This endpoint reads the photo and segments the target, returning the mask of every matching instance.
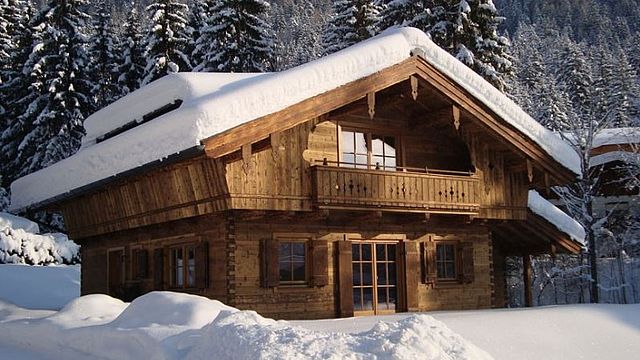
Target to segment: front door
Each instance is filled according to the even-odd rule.
[[[385,242],[368,242],[353,242],[352,247],[353,285],[354,315],[367,315],[395,313],[398,301],[397,284],[397,265],[396,258],[397,243]]]
[[[124,249],[118,249],[116,250],[110,250],[108,253],[108,276],[109,294],[119,297],[123,296],[124,274]]]

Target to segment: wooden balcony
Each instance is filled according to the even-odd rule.
[[[480,195],[479,178],[474,175],[460,172],[427,170],[411,169],[396,169],[399,171],[387,171],[371,169],[358,169],[345,167],[324,165],[312,165],[313,195],[314,204],[319,208],[328,209],[351,209],[355,210],[374,209],[390,211],[477,215],[480,209]]]

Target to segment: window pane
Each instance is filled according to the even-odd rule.
[[[280,242],[279,247],[279,261],[280,263],[285,262],[290,262],[291,260],[291,251],[292,251],[291,247],[291,243],[286,243]]]
[[[357,168],[367,168],[367,163],[368,165],[367,158],[368,158],[367,155],[356,155],[355,163],[358,165]]]
[[[292,261],[303,262],[305,261],[305,248],[306,248],[304,243],[292,243],[291,245],[293,254]]]
[[[387,157],[391,157],[395,158],[396,156],[396,149],[395,138],[393,137],[385,137],[384,140],[384,155]]]
[[[446,260],[453,260],[454,256],[454,247],[451,245],[444,245],[445,251],[445,256]]]
[[[447,262],[446,265],[446,272],[447,278],[455,278],[455,264],[452,262]]]
[[[396,256],[395,252],[396,248],[396,245],[387,245],[388,258],[387,256],[388,261],[396,261]]]
[[[382,287],[384,288],[378,288],[378,309],[381,310],[386,310],[388,309],[387,302],[387,288]]]
[[[391,285],[395,285],[396,283],[396,268],[395,263],[391,263],[389,264],[388,265],[388,272],[389,284]]]
[[[378,135],[372,135],[372,154],[381,156],[384,155],[384,143],[382,138]]]
[[[303,262],[301,263],[293,263],[293,281],[304,281],[306,280],[305,273],[305,263]]]
[[[369,244],[362,244],[362,260],[365,261],[370,261],[372,260],[371,253],[371,245]]]
[[[355,162],[355,158],[353,154],[351,153],[343,153],[342,160],[342,162],[345,164],[341,164],[345,166],[351,165],[353,167],[352,163],[353,165]]]
[[[361,259],[360,256],[360,245],[358,244],[352,244],[352,257],[353,261],[358,261]]]
[[[363,301],[364,303],[363,310],[373,310],[373,288],[363,288]]]
[[[353,290],[354,310],[355,311],[359,311],[363,310],[362,304],[362,300],[361,289],[359,288],[354,288]]]
[[[354,133],[350,131],[342,131],[342,151],[345,152],[349,152],[353,153],[355,148],[354,141]]]
[[[195,286],[195,250],[194,248],[190,248],[186,251],[188,251],[188,257],[187,278],[187,285],[190,286]]]
[[[377,244],[375,245],[376,249],[376,257],[377,261],[385,261],[386,259],[385,248],[385,244]]]
[[[361,285],[360,266],[360,265],[356,263],[352,265],[353,277],[353,285],[355,286],[357,286]]]
[[[445,267],[444,263],[442,262],[437,262],[437,272],[438,278],[446,278]]]
[[[387,280],[386,263],[377,263],[377,281],[378,285],[385,285],[387,284]]]
[[[397,164],[396,163],[396,159],[391,157],[385,157],[385,170],[395,171],[396,169]]]
[[[367,154],[368,151],[367,146],[365,134],[360,132],[356,132],[355,135],[355,152],[358,154]]]
[[[389,309],[393,309],[392,310],[396,308],[397,299],[396,288],[389,288]]]
[[[381,156],[372,156],[372,162],[371,164],[373,168],[377,170],[381,170],[384,169],[385,165],[384,158]]]
[[[362,266],[362,274],[363,278],[362,281],[364,285],[371,285],[373,284],[372,279],[373,276],[372,271],[372,267],[371,263],[363,263]]]
[[[286,262],[280,261],[279,264],[279,277],[280,281],[291,281],[292,277],[291,270],[291,264],[290,262]]]

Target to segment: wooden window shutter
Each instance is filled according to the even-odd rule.
[[[196,287],[202,289],[208,288],[209,282],[209,243],[206,241],[202,241],[204,242],[199,243],[196,249],[195,253],[195,257]]]
[[[339,317],[349,317],[353,316],[354,310],[353,305],[353,279],[352,256],[352,241],[337,241],[338,257],[338,272],[339,298]]]
[[[261,273],[262,277],[262,287],[270,288],[279,286],[279,262],[278,258],[279,248],[279,243],[277,239],[270,238],[261,240],[261,244],[262,252],[261,250],[262,269]]]
[[[418,290],[420,279],[420,274],[419,270],[420,266],[420,243],[413,241],[406,241],[403,243],[404,247],[405,263],[406,285],[406,305],[407,311],[419,311]]]
[[[464,283],[472,283],[474,280],[475,271],[474,270],[474,259],[473,242],[464,242],[461,244],[462,254],[462,274],[463,274],[462,278]]]
[[[426,267],[426,276],[425,283],[430,284],[435,284],[437,280],[436,252],[436,243],[433,241],[428,241],[423,243],[424,245],[424,258],[426,262],[425,269]]]
[[[134,254],[136,261],[137,268],[136,269],[136,277],[139,279],[143,279],[148,277],[148,251],[145,249],[136,249]]]
[[[154,251],[154,290],[163,290],[164,286],[163,287],[164,264],[164,253],[162,248],[155,248]]]
[[[316,286],[324,286],[328,284],[328,245],[326,240],[315,239],[310,241],[311,247],[311,266],[312,270],[311,277],[311,285]]]

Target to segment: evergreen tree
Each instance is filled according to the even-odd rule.
[[[187,27],[187,37],[188,41],[185,53],[190,56],[190,63],[194,66],[201,63],[203,56],[202,49],[196,46],[197,39],[201,36],[201,31],[205,26],[208,15],[209,7],[209,1],[201,0],[194,0],[192,4],[188,7],[190,9]]]
[[[321,3],[315,4],[310,0],[295,1],[291,0],[286,2],[276,3],[273,6],[272,16],[277,40],[275,45],[276,61],[275,70],[283,70],[290,67],[306,63],[319,57],[322,52],[322,48],[320,39],[324,24],[325,13]]]
[[[24,111],[14,123],[20,129],[8,129],[13,138],[20,135],[15,162],[18,167],[12,176],[19,177],[47,166],[73,154],[80,147],[80,139],[84,133],[83,122],[86,115],[91,109],[90,91],[92,85],[85,70],[89,62],[86,50],[86,36],[83,32],[90,17],[80,9],[86,4],[84,0],[51,0],[34,20],[34,34],[35,44],[22,72],[29,83],[27,95],[21,101],[24,105]]]
[[[376,1],[368,0],[333,0],[333,14],[326,26],[323,34],[322,41],[325,54],[329,54],[353,45],[370,37],[374,36],[377,31],[376,26],[378,22],[379,8]]]
[[[30,24],[36,11],[30,1],[22,2],[20,20],[14,24],[16,32],[12,40],[16,46],[10,56],[9,62],[11,66],[5,71],[5,82],[0,85],[0,96],[3,104],[8,104],[6,111],[0,115],[0,173],[4,173],[3,181],[0,185],[7,188],[17,175],[23,165],[18,158],[18,147],[27,133],[28,129],[21,117],[25,112],[29,104],[38,96],[30,90],[31,86],[28,63],[30,58],[35,37]]]
[[[506,37],[498,35],[498,27],[502,20],[491,0],[444,0],[416,1],[392,0],[387,2],[379,24],[381,31],[387,27],[406,26],[416,27],[430,34],[435,43],[446,50],[486,79],[501,91],[505,91],[505,77],[510,73],[512,64],[507,51],[510,44]]]
[[[228,72],[261,72],[273,70],[275,61],[274,50],[274,35],[267,18],[270,6],[268,2],[261,0],[218,0],[210,10],[210,15],[207,19],[206,26],[197,42],[197,46],[204,50],[204,58],[197,68],[201,71]]]
[[[143,42],[143,36],[140,31],[141,27],[140,16],[137,4],[133,1],[129,7],[129,12],[123,27],[123,32],[121,36],[119,46],[120,56],[117,72],[119,75],[117,81],[120,88],[120,95],[123,96],[139,88],[143,77],[146,64],[145,51],[145,46]]]
[[[0,208],[0,212],[6,211],[8,209],[10,202],[10,198],[8,193],[5,189],[5,188],[0,185]],[[2,176],[0,176],[0,184],[2,183]]]
[[[188,56],[185,52],[188,43],[186,31],[187,20],[186,15],[189,7],[178,0],[157,0],[146,8],[151,15],[152,23],[146,41],[147,46],[146,53],[147,63],[142,83],[145,84],[171,73],[175,73],[179,71],[191,71],[191,65]]]
[[[16,76],[18,65],[12,61],[12,57],[15,52],[20,50],[16,42],[16,38],[22,30],[24,23],[24,10],[25,5],[22,0],[0,0],[0,86],[9,82]],[[0,123],[1,129],[6,126],[6,112],[9,111],[7,104],[9,104],[9,93],[4,91],[0,91]]]
[[[117,58],[114,45],[116,43],[112,29],[110,10],[108,9],[104,0],[99,0],[96,6],[95,13],[92,19],[93,34],[90,39],[89,54],[91,60],[89,68],[89,73],[92,78],[93,86],[91,90],[92,99],[96,110],[101,109],[117,99],[121,92],[117,83]]]

